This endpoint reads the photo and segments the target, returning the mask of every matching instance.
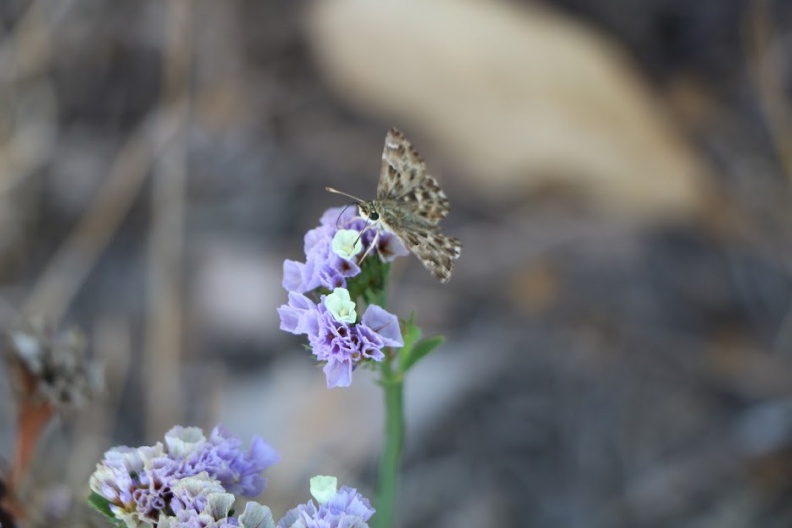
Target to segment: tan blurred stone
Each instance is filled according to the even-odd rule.
[[[591,29],[545,9],[510,6],[504,3],[467,0],[324,0],[313,3],[306,13],[307,33],[318,63],[339,95],[356,107],[406,127],[411,137],[426,138],[421,144],[435,144],[481,198],[496,201],[551,183],[581,191],[602,209],[649,219],[686,216],[699,210],[705,169],[672,125],[667,114],[617,46]]]

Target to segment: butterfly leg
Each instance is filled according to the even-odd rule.
[[[374,228],[376,231],[375,236],[370,244],[358,262],[361,263],[372,250],[373,248],[377,247],[378,241],[379,241],[380,231],[372,226],[369,226],[361,232],[360,234],[361,238],[363,234],[369,229]]]

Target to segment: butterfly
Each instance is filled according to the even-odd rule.
[[[379,229],[383,228],[395,234],[436,278],[442,283],[448,282],[452,275],[454,262],[460,255],[462,245],[458,239],[445,235],[439,231],[439,223],[449,212],[449,201],[435,178],[428,174],[425,164],[416,150],[398,129],[391,127],[385,138],[380,175],[375,200],[366,201],[329,187],[328,191],[346,196],[356,201],[361,215]]]

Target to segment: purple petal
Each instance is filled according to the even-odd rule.
[[[399,325],[398,318],[377,305],[372,304],[366,310],[361,319],[361,323],[368,327],[379,335],[386,346],[399,347],[403,347],[404,344]]]
[[[294,290],[302,293],[310,291],[321,285],[321,281],[319,275],[322,271],[321,261],[314,257],[308,257],[306,263],[302,269],[303,279],[300,290]]]
[[[250,451],[250,458],[256,460],[264,468],[268,467],[278,462],[280,458],[275,449],[258,436],[254,436],[252,440]]]
[[[323,370],[326,376],[327,384],[327,388],[343,387],[347,387],[351,385],[352,375],[352,363],[350,359],[344,360],[330,359],[325,366]]]
[[[380,255],[385,262],[390,262],[396,259],[395,258],[409,255],[409,251],[402,242],[395,234],[384,232],[380,237],[378,245],[378,250]]]
[[[333,233],[326,227],[322,226],[309,230],[304,237],[304,252],[308,255],[314,252],[325,252],[330,240],[332,239]]]
[[[291,260],[285,260],[283,267],[283,276],[282,287],[288,291],[307,291],[303,289],[303,277],[305,269],[305,264]]]
[[[354,489],[347,486],[342,486],[337,492],[323,507],[332,512],[342,512],[347,515],[357,517],[364,521],[368,520],[375,512],[369,501]]]
[[[320,224],[333,229],[348,228],[348,224],[356,218],[358,218],[357,206],[352,206],[336,207],[327,209],[320,219]]]
[[[323,266],[317,275],[316,282],[316,286],[322,286],[330,290],[340,287],[346,287],[346,282],[343,276],[335,269],[329,266]]]
[[[293,292],[289,292],[289,303],[278,308],[278,312],[281,319],[280,329],[295,334],[308,334],[316,328],[315,319],[318,313],[317,305],[301,293]]]
[[[282,305],[277,310],[281,320],[280,327],[281,330],[298,335],[303,333],[297,330],[297,329],[300,324],[302,316],[301,312],[287,305]]]

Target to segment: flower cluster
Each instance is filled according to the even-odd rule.
[[[159,528],[228,528],[232,527],[243,528],[274,528],[274,521],[269,508],[252,501],[247,503],[241,516],[234,517],[232,508],[236,499],[234,495],[225,491],[218,481],[211,478],[204,472],[198,475],[184,478],[176,482],[172,488],[171,508],[169,512],[161,513],[156,525]]]
[[[166,434],[164,443],[136,448],[118,447],[107,452],[90,479],[92,492],[91,503],[108,516],[130,528],[277,528],[270,508],[249,500],[240,515],[236,516],[234,508],[237,496],[254,497],[263,491],[265,482],[259,473],[278,459],[277,453],[259,438],[255,438],[248,452],[241,451],[241,442],[218,427],[206,438],[199,428],[177,426]],[[310,501],[291,510],[276,524],[278,528],[368,528],[367,521],[374,513],[369,501],[354,489],[346,487],[338,489],[335,477],[318,476],[311,479],[311,492],[318,504]]]
[[[278,309],[282,330],[299,335],[307,335],[314,356],[323,363],[328,388],[350,386],[353,371],[362,363],[369,361],[381,362],[384,358],[383,347],[400,347],[404,345],[397,317],[376,305],[370,304],[359,318],[355,302],[350,295],[351,281],[360,275],[368,262],[362,261],[369,255],[379,258],[381,263],[409,253],[398,238],[385,230],[378,232],[348,208],[331,208],[320,218],[320,226],[309,231],[305,237],[306,262],[285,261],[283,287],[289,291],[288,303]]]
[[[284,272],[283,287],[288,291],[304,293],[320,288],[328,290],[347,286],[347,279],[358,275],[361,271],[357,258],[362,252],[375,253],[384,261],[389,262],[397,257],[409,255],[408,251],[396,236],[385,231],[375,231],[365,220],[355,213],[357,207],[329,208],[320,219],[320,226],[308,231],[304,238],[304,248],[306,259],[305,263],[288,260],[284,261]],[[369,249],[376,239],[376,247]]]
[[[179,518],[195,516],[215,516],[212,523],[195,526],[224,526],[235,494],[253,498],[262,492],[267,482],[260,473],[279,459],[277,453],[260,438],[255,437],[249,450],[244,451],[240,440],[231,436],[220,426],[216,427],[207,439],[199,428],[176,426],[165,435],[165,443],[136,448],[116,447],[107,452],[90,479],[90,486],[93,492],[105,502],[110,513],[131,528],[153,526],[160,522],[176,522]]]
[[[325,362],[324,370],[328,388],[350,386],[353,369],[363,360],[383,361],[384,355],[381,349],[386,346],[399,347],[404,345],[397,317],[376,305],[369,305],[358,322],[354,303],[346,289],[336,288],[330,295],[321,295],[319,304],[314,302],[303,294],[294,292],[289,293],[289,303],[278,309],[281,320],[281,329],[296,334],[307,335],[314,355],[320,361]]]
[[[368,500],[354,489],[344,486],[338,490],[336,477],[320,476],[311,478],[311,492],[318,504],[310,501],[291,510],[279,521],[276,528],[319,528],[332,527],[355,528],[368,528],[367,521],[375,512]]]

